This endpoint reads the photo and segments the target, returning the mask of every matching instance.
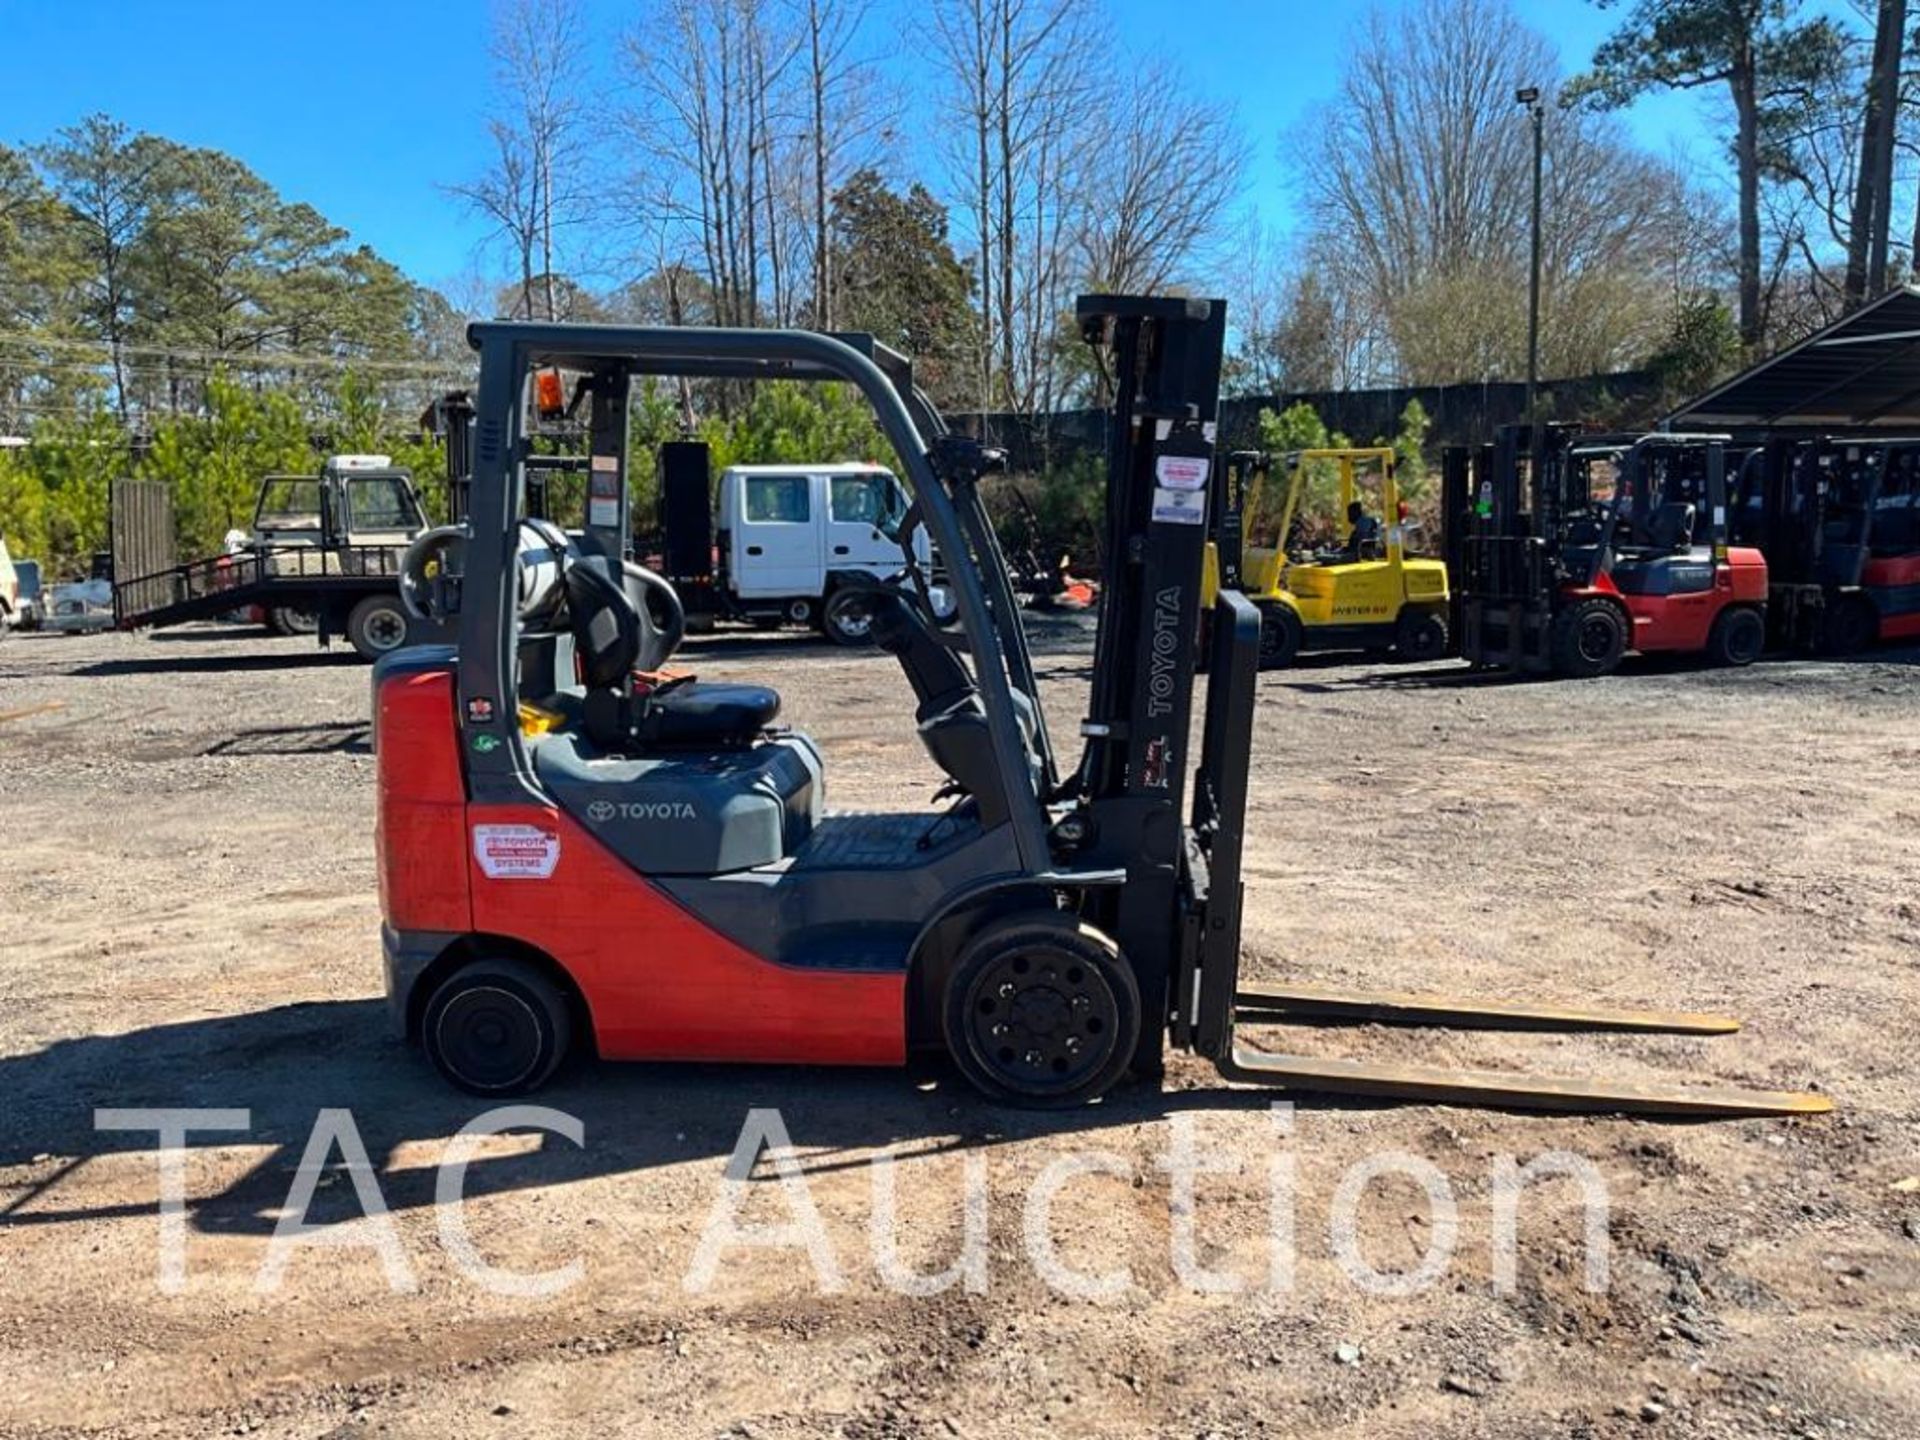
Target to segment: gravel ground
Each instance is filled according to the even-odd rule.
[[[937,1065],[896,1073],[576,1065],[540,1098],[582,1120],[585,1144],[534,1134],[485,1140],[467,1176],[466,1233],[488,1264],[529,1273],[578,1262],[579,1280],[545,1299],[496,1296],[459,1265],[432,1201],[446,1141],[479,1111],[386,1034],[380,1009],[366,667],[303,642],[193,628],[150,637],[12,637],[0,661],[0,1436],[801,1436],[1874,1436],[1910,1438],[1920,1405],[1920,1118],[1912,1080],[1920,970],[1915,653],[1714,673],[1644,665],[1597,684],[1483,684],[1455,670],[1321,663],[1262,679],[1248,872],[1248,972],[1335,984],[1730,1012],[1749,1027],[1722,1040],[1317,1030],[1285,1037],[1303,1052],[1827,1090],[1841,1108],[1819,1120],[1676,1124],[1367,1105],[1302,1095],[1283,1135],[1259,1093],[1225,1090],[1203,1065],[1176,1059],[1166,1087],[1067,1115],[1014,1114],[975,1102]],[[710,641],[688,657],[707,676],[771,679],[826,752],[835,804],[896,806],[936,788],[893,666],[798,639]],[[1390,1151],[1431,1161],[1458,1211],[1453,1263],[1416,1294],[1356,1284],[1328,1229],[1354,1165]],[[801,1250],[730,1251],[703,1292],[685,1283],[749,1106],[782,1113],[841,1284],[827,1292]],[[258,1284],[301,1157],[324,1109],[350,1107],[397,1240],[397,1291],[336,1152],[307,1217],[342,1246],[291,1249],[278,1288]],[[198,1136],[185,1165],[185,1280],[172,1294],[158,1281],[159,1187],[152,1135],[95,1129],[101,1105],[244,1108],[244,1129]],[[1587,1289],[1579,1192],[1543,1181],[1523,1198],[1514,1282],[1496,1284],[1492,1175],[1557,1150],[1603,1176],[1610,1212],[1607,1288]],[[1403,1278],[1447,1228],[1429,1195],[1397,1171],[1368,1186],[1355,1211],[1358,1254]],[[933,1272],[960,1250],[968,1167],[984,1167],[986,1261],[974,1284],[914,1298],[886,1282],[869,1233],[892,1178],[899,1262]],[[1037,1176],[1087,1151],[1107,1157],[1058,1191],[1050,1231],[1061,1264],[1116,1276],[1106,1298],[1073,1298],[1035,1268],[1021,1235]],[[1067,734],[1085,681],[1084,634],[1056,628],[1044,659],[1046,701]],[[1243,1166],[1180,1195],[1161,1160],[1187,1124],[1207,1157]],[[749,1220],[784,1221],[792,1193],[773,1183],[744,1186]],[[1255,1288],[1210,1294],[1171,1256],[1194,1231],[1193,1261]],[[1292,1212],[1292,1273],[1272,1267],[1271,1216]]]

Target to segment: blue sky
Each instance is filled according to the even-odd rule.
[[[9,74],[0,85],[0,142],[34,142],[91,111],[106,111],[132,126],[236,154],[291,200],[305,200],[425,282],[442,283],[471,270],[482,227],[435,186],[476,172],[484,162],[482,122],[489,77],[486,0],[328,0],[318,7],[234,0],[0,0],[0,41]],[[1249,192],[1268,218],[1285,225],[1287,177],[1277,137],[1300,113],[1332,92],[1346,34],[1366,7],[1354,0],[1109,0],[1130,39],[1183,61],[1198,88],[1233,99],[1255,147]],[[1627,118],[1642,141],[1664,152],[1677,142],[1707,165],[1719,165],[1712,100],[1670,95],[1644,101]],[[1554,38],[1571,68],[1582,64],[1614,18],[1579,0],[1516,0],[1522,16]],[[598,27],[611,38],[636,8],[629,0],[586,0]]]

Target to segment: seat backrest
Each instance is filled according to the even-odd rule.
[[[622,689],[635,669],[645,638],[646,616],[628,595],[620,574],[607,559],[596,556],[576,559],[566,567],[565,578],[568,612],[584,680],[589,690]]]
[[[1649,523],[1650,542],[1655,548],[1672,551],[1684,548],[1691,544],[1696,512],[1693,504],[1682,502],[1664,502],[1655,509]]]

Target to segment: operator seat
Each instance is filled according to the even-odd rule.
[[[589,739],[609,749],[736,748],[751,745],[779,714],[780,696],[771,688],[742,684],[669,681],[655,690],[635,694],[635,669],[653,671],[664,665],[678,639],[662,637],[649,614],[646,591],[653,582],[631,565],[618,568],[602,556],[575,558],[565,569],[567,609],[587,693],[584,720]]]
[[[1653,512],[1649,521],[1649,533],[1651,548],[1661,551],[1674,552],[1685,550],[1691,546],[1695,526],[1696,512],[1694,505],[1684,502],[1671,501],[1660,504]]]
[[[933,760],[961,791],[975,799],[982,824],[989,829],[1007,820],[1009,812],[997,778],[997,767],[985,705],[976,683],[952,650],[940,641],[916,606],[899,589],[875,586],[870,595],[871,635],[877,645],[897,658],[918,700],[915,718],[922,742]],[[1016,689],[1012,693],[1025,751],[1032,766],[1036,719],[1032,700]]]

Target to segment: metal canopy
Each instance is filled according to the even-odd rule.
[[[1762,362],[1668,415],[1665,428],[1752,430],[1805,429],[1852,432],[1920,429],[1920,288],[1908,286],[1891,291],[1796,345]]]

